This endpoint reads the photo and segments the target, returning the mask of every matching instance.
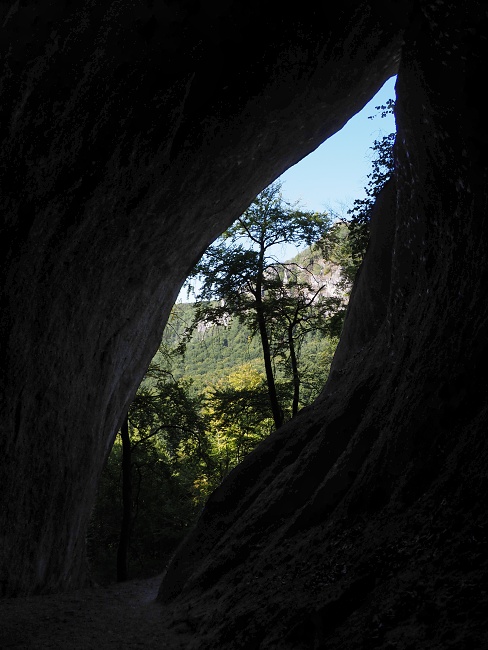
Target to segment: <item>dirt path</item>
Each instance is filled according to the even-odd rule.
[[[97,587],[58,595],[0,600],[0,650],[15,649],[36,650],[40,649],[73,650],[116,650],[138,648],[153,648],[173,650],[183,650],[187,645],[180,635],[176,638],[164,625],[162,608],[155,600],[162,576],[146,580],[140,580],[103,587]]]

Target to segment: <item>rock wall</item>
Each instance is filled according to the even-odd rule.
[[[396,175],[376,204],[370,247],[355,286],[331,376],[319,399],[269,438],[234,471],[209,500],[197,526],[172,559],[160,588],[160,601],[172,604],[174,628],[194,632],[188,648],[408,648],[487,647],[485,616],[487,604],[488,517],[484,506],[488,484],[487,416],[488,306],[486,299],[488,249],[486,135],[478,86],[487,58],[487,10],[481,3],[415,3],[406,32],[397,84],[397,117]]]
[[[333,9],[271,4],[263,16],[262,3],[128,2],[51,3],[7,2],[1,8],[1,169],[2,241],[0,316],[1,413],[0,418],[0,593],[6,595],[40,593],[77,587],[87,581],[84,538],[100,472],[118,426],[156,348],[166,318],[185,276],[208,244],[243,211],[258,192],[338,129],[372,97],[381,84],[397,70],[401,39],[411,3],[345,2]]]

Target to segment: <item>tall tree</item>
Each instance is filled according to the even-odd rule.
[[[343,298],[338,295],[325,295],[325,285],[313,270],[314,257],[311,255],[301,260],[302,263],[291,261],[275,268],[275,277],[269,279],[265,303],[267,317],[274,335],[272,342],[273,355],[284,368],[286,374],[291,377],[292,391],[291,415],[296,415],[299,409],[302,374],[300,359],[301,348],[306,336],[317,331],[327,337],[339,335],[342,319],[337,317],[343,306]]]
[[[284,264],[278,261],[275,252],[277,247],[282,244],[326,246],[326,235],[331,226],[331,219],[328,214],[299,210],[296,204],[289,204],[283,199],[281,182],[275,182],[260,193],[246,211],[208,250],[196,267],[191,277],[199,280],[200,286],[196,295],[196,306],[194,320],[187,332],[188,337],[199,323],[224,324],[231,316],[235,316],[260,338],[270,405],[275,427],[280,427],[284,420],[284,410],[279,400],[273,363],[272,339],[274,326],[278,323],[269,307],[270,296],[276,295],[276,284],[279,277],[283,283]]]
[[[122,425],[103,474],[97,503],[90,527],[89,544],[92,556],[102,579],[106,579],[106,569],[100,566],[110,564],[116,554],[116,581],[125,581],[134,570],[132,566],[136,559],[141,572],[145,564],[161,561],[171,552],[195,517],[213,483],[215,469],[201,405],[203,397],[191,396],[190,381],[173,379],[170,369],[170,353],[162,343],[157,357],[151,364],[144,381],[132,403]],[[113,507],[119,501],[120,507]]]
[[[132,496],[132,452],[129,431],[128,414],[125,415],[121,428],[120,433],[122,444],[122,516],[119,543],[117,553],[117,581],[119,582],[128,580],[128,556],[132,526],[133,511]]]

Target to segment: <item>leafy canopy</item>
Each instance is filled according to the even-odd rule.
[[[276,247],[282,244],[306,245],[324,248],[326,244],[325,235],[331,225],[331,218],[328,214],[299,210],[296,204],[287,203],[283,198],[280,182],[275,182],[260,193],[245,212],[222,235],[206,252],[191,274],[189,283],[198,278],[201,284],[196,296],[197,308],[196,318],[222,324],[230,313],[236,315],[244,322],[252,324],[255,319],[250,310],[263,291],[272,286],[284,265],[276,258]],[[219,305],[205,305],[205,301],[219,301]]]
[[[292,415],[298,411],[300,381],[297,360],[295,337],[307,321],[310,328],[314,303],[320,303],[320,287],[315,287],[303,276],[312,273],[303,268],[301,274],[297,274],[297,265],[280,262],[275,255],[276,247],[285,244],[307,245],[325,251],[329,245],[327,236],[333,222],[328,214],[299,210],[296,204],[288,204],[283,197],[279,181],[262,191],[243,214],[208,250],[191,275],[202,283],[197,295],[194,319],[186,334],[188,340],[198,325],[226,325],[231,317],[236,317],[249,328],[252,335],[258,334],[261,342],[270,405],[276,428],[284,422],[286,408],[279,398],[273,360],[279,351],[283,357],[284,343],[288,351],[284,353],[292,367],[294,390]],[[316,324],[324,317],[324,305],[315,319]]]

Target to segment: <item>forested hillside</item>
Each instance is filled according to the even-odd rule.
[[[228,326],[208,326],[204,323],[199,326],[186,346],[185,353],[173,359],[172,367],[173,377],[178,378],[185,377],[192,380],[197,391],[214,384],[229,375],[231,371],[244,363],[254,362],[262,365],[259,344],[256,338],[251,337],[249,330],[236,319],[230,319]],[[174,308],[163,338],[163,343],[172,349],[180,343],[185,329],[190,324],[193,314],[193,303],[178,303]]]

